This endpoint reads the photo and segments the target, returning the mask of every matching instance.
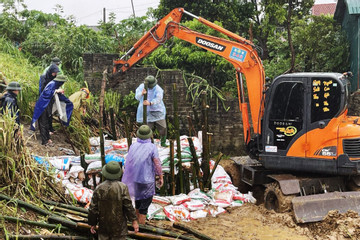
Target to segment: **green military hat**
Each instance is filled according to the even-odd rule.
[[[7,86],[6,90],[10,90],[14,91],[18,90],[19,92],[21,89],[21,87],[19,83],[17,82],[10,82]]]
[[[55,81],[64,82],[68,81],[67,80],[66,76],[62,75],[57,75],[55,79],[53,80]]]
[[[52,60],[52,62],[56,64],[60,64],[61,62],[61,61],[58,57],[54,57]]]
[[[144,125],[140,126],[138,130],[136,136],[137,134],[137,137],[143,140],[151,138],[153,133],[152,132],[152,131],[148,125]]]
[[[104,166],[103,166],[102,170],[102,174],[106,179],[111,180],[115,180],[120,179],[120,178],[122,175],[122,171],[119,163],[114,161],[111,161]]]
[[[151,88],[155,87],[157,83],[157,79],[153,76],[152,75],[148,75],[145,79],[145,81],[149,82],[148,83],[148,87]]]

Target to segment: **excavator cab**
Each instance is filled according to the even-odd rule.
[[[263,150],[259,160],[267,169],[283,170],[299,172],[307,172],[338,175],[355,175],[360,173],[357,163],[352,165],[350,159],[343,148],[343,144],[352,132],[348,132],[343,127],[349,128],[344,123],[350,124],[347,115],[347,110],[349,90],[349,81],[345,75],[337,73],[295,73],[279,76],[274,80],[266,95],[262,137]],[[358,129],[358,137],[360,137],[359,126],[352,126]],[[339,139],[340,135],[345,139]]]

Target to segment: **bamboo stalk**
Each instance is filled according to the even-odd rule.
[[[170,167],[171,183],[171,193],[174,197],[175,193],[175,186],[176,188],[175,179],[175,171],[174,166],[175,168],[174,161],[174,141],[172,138],[170,141]]]
[[[128,235],[131,237],[139,238],[141,239],[158,240],[173,240],[177,238],[169,237],[162,236],[146,233],[139,233],[141,232],[136,233],[132,231],[128,231]]]
[[[192,122],[192,120],[190,116],[189,115],[187,116],[189,127],[189,136],[193,136],[192,135],[196,136],[196,131]]]
[[[202,135],[203,151],[202,156],[203,156],[201,164],[201,168],[203,172],[203,180],[204,186],[208,185],[206,184],[208,180],[210,172],[209,157],[209,150],[208,129],[208,120],[207,115],[208,109],[207,100],[207,96],[205,91],[204,90],[201,94],[202,98]]]
[[[209,188],[211,187],[211,179],[219,163],[223,156],[223,155],[220,151],[220,153],[217,159],[213,168],[209,177],[209,179],[206,183],[206,186],[204,187]]]
[[[147,106],[145,105],[143,105],[143,124],[145,124],[146,126],[147,122]],[[146,79],[144,83],[144,88],[146,91],[146,92],[143,96],[143,101],[147,100],[147,99],[148,83]]]
[[[129,128],[128,117],[125,111],[123,111],[124,119],[125,131],[125,135],[127,139],[128,149],[128,151],[132,143],[132,141]]]
[[[173,87],[173,98],[174,118],[174,124],[176,135],[177,148],[178,168],[180,184],[180,193],[184,193],[184,179],[182,165],[181,153],[180,138],[180,127],[178,113],[178,101],[176,85],[174,82]]]
[[[45,203],[46,204],[56,206],[63,207],[61,208],[66,208],[72,210],[83,213],[88,214],[88,209],[83,208],[74,206],[67,204],[65,204],[49,200],[43,200],[41,201]]]
[[[186,194],[190,192],[190,179],[189,172],[187,171],[185,171],[185,177],[184,175],[185,179],[185,192]]]
[[[62,217],[56,216],[53,214],[54,215],[49,215],[48,217],[48,221],[51,222],[60,223],[62,225],[69,227],[73,229],[76,229],[77,227],[77,223],[73,221]]]
[[[139,224],[139,229],[142,230],[155,233],[160,234],[164,236],[174,237],[180,239],[191,240],[195,240],[195,239],[190,237],[184,236],[182,234],[167,230],[152,226],[141,224]],[[126,224],[132,229],[132,224],[130,223]]]
[[[190,150],[191,151],[193,164],[195,168],[197,180],[199,184],[199,189],[200,187],[201,191],[204,191],[203,179],[200,170],[200,168],[198,160],[192,138],[190,137],[188,137],[188,139]]]
[[[25,239],[59,239],[76,240],[88,240],[89,238],[90,237],[78,236],[71,236],[53,235],[11,235],[10,234],[9,239],[14,239],[18,240]]]
[[[44,216],[50,215],[53,213],[47,210],[42,209],[34,205],[30,204],[18,199],[14,199],[9,197],[5,195],[0,193],[0,200],[5,200],[13,202],[13,203],[26,208],[34,211]]]
[[[117,140],[116,126],[115,121],[114,111],[113,107],[110,107],[109,109],[110,115],[111,125],[113,140]]]
[[[69,209],[56,206],[55,205],[54,210],[59,210],[57,211],[69,213],[74,215],[83,217],[87,218],[88,216],[88,214],[79,212],[77,211],[71,210]]]
[[[104,99],[106,83],[106,79],[107,70],[105,69],[103,73],[103,77],[101,86],[101,90],[99,102],[99,109],[100,117],[99,126],[100,144],[101,157],[102,165],[103,167],[105,164],[105,153],[104,146],[103,127],[103,115],[104,103]],[[104,177],[102,177],[103,179],[104,181]]]
[[[198,231],[191,228],[187,226],[186,226],[183,224],[176,222],[174,222],[173,225],[174,228],[180,229],[192,234],[198,238],[202,240],[214,240],[214,239],[199,232]]]
[[[55,224],[51,224],[42,222],[32,221],[19,218],[8,216],[6,216],[0,215],[0,219],[4,219],[6,221],[13,222],[17,222],[33,226],[36,226],[49,229],[57,229],[59,226],[60,225]],[[70,230],[70,229],[64,226],[60,226],[60,229],[61,230],[66,230],[66,231]]]
[[[82,152],[80,153],[81,167],[83,167],[84,171],[84,173],[87,173],[86,172],[88,165],[85,161],[85,154]],[[88,174],[85,174],[85,179],[84,180],[82,183],[84,187],[89,187],[88,184],[89,179]]]

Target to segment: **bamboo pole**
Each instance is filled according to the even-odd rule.
[[[88,214],[88,209],[83,208],[74,206],[67,204],[65,204],[49,200],[43,200],[41,201],[45,203],[46,204],[56,206],[63,207],[61,208],[66,208],[72,210],[77,211],[79,212]]]
[[[60,199],[66,203],[70,203],[70,201],[57,190],[59,189],[55,189],[57,188],[48,180],[50,179],[46,179],[45,181],[50,188],[60,197]]]
[[[115,118],[114,109],[115,108],[111,107],[109,109],[110,115],[111,127],[112,131],[111,129],[112,132],[113,140],[117,140],[117,136],[116,129]]]
[[[200,191],[204,191],[203,179],[200,170],[200,168],[198,160],[192,138],[190,137],[188,137],[188,139],[190,150],[191,151],[193,164],[196,172],[196,176],[199,186],[199,188],[202,190]]]
[[[101,86],[101,90],[99,102],[99,109],[100,117],[99,128],[100,142],[100,146],[101,156],[102,166],[106,165],[105,164],[105,153],[104,146],[103,127],[103,117],[104,101],[105,89],[106,85],[106,81],[107,77],[106,76],[107,72],[106,68],[103,73],[103,77]],[[104,177],[102,177],[103,179],[104,181]]]
[[[178,113],[178,100],[176,84],[175,82],[173,85],[173,98],[174,118],[174,125],[176,134],[177,152],[178,164],[178,168],[180,184],[180,193],[184,193],[184,179],[182,165],[181,153],[180,138],[180,127]]]
[[[124,119],[125,131],[125,135],[127,139],[128,149],[128,151],[130,147],[132,143],[132,142],[129,126],[128,117],[125,111],[123,111]]]
[[[33,226],[37,226],[43,228],[51,229],[55,229],[59,228],[59,225],[55,224],[51,224],[43,222],[32,221],[19,218],[8,216],[6,216],[0,215],[0,219],[4,219],[5,221],[12,222],[17,222]],[[64,230],[66,231],[70,230],[70,229],[64,226],[60,226],[60,230]]]
[[[205,186],[206,188],[210,188],[211,186],[211,179],[219,163],[223,156],[223,155],[220,151],[220,153],[217,159],[213,168],[209,177],[209,180],[207,181]]]
[[[70,228],[75,229],[78,227],[77,223],[73,221],[62,217],[56,216],[53,214],[48,216],[48,222],[56,223],[60,223],[62,225],[66,226]]]
[[[83,217],[88,218],[88,214],[72,210],[69,209],[56,206],[55,205],[54,210],[58,210],[58,211],[67,213],[72,214],[74,215]]]
[[[204,90],[201,94],[202,98],[202,135],[203,151],[202,156],[203,156],[201,164],[201,168],[203,172],[203,181],[205,187],[208,180],[210,172],[209,157],[209,150],[208,129],[208,119],[207,114],[208,110],[207,99],[207,95],[205,91]]]
[[[182,234],[167,230],[152,226],[141,224],[139,224],[139,229],[141,230],[150,232],[160,234],[164,236],[173,237],[180,239],[191,240],[195,240],[195,239],[190,237],[184,236]],[[129,226],[132,230],[132,224],[128,222],[128,228]]]
[[[18,240],[25,239],[59,239],[76,240],[88,240],[89,238],[90,237],[78,236],[67,236],[57,235],[51,234],[53,235],[11,235],[10,234],[9,239],[14,239]]]
[[[196,131],[192,122],[192,120],[190,116],[188,114],[187,116],[189,127],[189,136],[193,136],[192,135],[196,136]]]
[[[143,124],[145,124],[146,126],[147,122],[147,106],[145,105],[143,105]],[[143,96],[143,101],[147,100],[148,83],[148,82],[146,79],[144,83],[144,88],[146,91],[146,92]]]
[[[198,231],[191,228],[187,226],[186,226],[183,224],[176,222],[174,222],[173,225],[174,228],[180,229],[192,234],[198,238],[202,240],[214,240],[214,239],[199,232]]]
[[[161,236],[147,233],[139,233],[141,232],[136,233],[132,231],[128,231],[128,236],[142,239],[157,240],[173,240],[177,239],[177,238]]]
[[[0,200],[5,200],[13,202],[13,203],[31,210],[36,212],[44,216],[50,215],[53,213],[47,210],[42,209],[34,205],[30,204],[18,199],[14,199],[9,197],[5,195],[0,193]]]
[[[175,169],[174,158],[174,141],[172,138],[170,141],[170,167],[171,183],[171,195],[174,196],[175,194],[175,186],[176,188],[175,179]]]

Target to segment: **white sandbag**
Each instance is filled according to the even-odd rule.
[[[214,198],[216,200],[223,200],[227,202],[231,203],[232,199],[233,199],[234,193],[230,190],[222,190],[224,191],[216,192],[215,191]]]
[[[179,205],[187,201],[190,201],[191,199],[190,197],[184,194],[181,194],[177,195],[168,197],[173,205]]]
[[[90,174],[89,176],[88,186],[89,184],[89,186],[94,187],[94,183],[93,178]],[[96,185],[99,185],[100,183],[101,178],[99,176],[95,176]]]
[[[190,219],[190,212],[182,205],[175,206],[171,205],[169,205],[164,207],[164,211],[165,215],[169,218],[170,221],[180,221],[178,220],[185,221],[189,221]]]
[[[69,170],[70,165],[71,161],[71,158],[67,156],[66,157],[62,156],[58,156],[60,157],[52,157],[48,159],[48,160],[53,167],[57,169],[65,171],[65,170]]]
[[[102,162],[100,161],[93,161],[95,162],[91,162],[88,166],[86,172],[86,173],[90,174],[88,173],[96,173],[101,171],[102,169]]]
[[[193,220],[201,218],[205,218],[207,216],[208,212],[209,211],[203,210],[196,210],[198,211],[190,212],[190,219]]]
[[[227,211],[223,208],[215,205],[209,205],[207,208],[207,209],[209,213],[210,214],[214,217],[215,217],[219,214],[224,213]]]
[[[193,200],[199,200],[203,202],[208,202],[212,199],[208,196],[198,188],[197,188],[193,190],[188,193],[188,196]]]
[[[202,210],[206,207],[205,206],[203,202],[199,200],[193,200],[183,203],[183,206],[187,208],[189,211],[193,211]]]
[[[255,204],[256,203],[256,199],[253,197],[252,192],[248,192],[248,194],[245,194],[238,192],[233,196],[233,200],[240,200],[244,202],[247,202]]]
[[[161,205],[157,204],[151,203],[148,209],[148,211],[147,216],[146,216],[148,220],[150,220],[158,213],[162,211],[163,211],[163,207]]]
[[[168,205],[172,202],[166,197],[163,197],[155,195],[154,194],[152,201],[154,203],[162,205]]]
[[[78,178],[80,173],[82,172],[82,173],[84,172],[84,168],[83,168],[80,166],[72,166],[69,171],[69,175],[74,178]]]
[[[87,164],[91,164],[89,163],[96,161],[101,161],[101,154],[99,153],[95,153],[97,154],[85,154],[85,161]]]

